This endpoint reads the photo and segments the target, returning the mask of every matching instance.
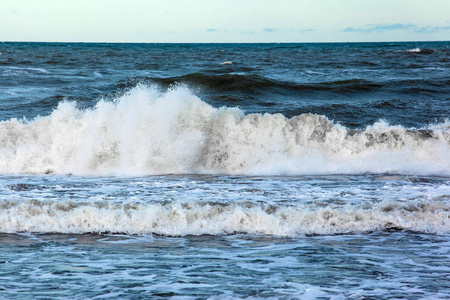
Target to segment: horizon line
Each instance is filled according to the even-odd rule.
[[[371,41],[329,41],[301,42],[125,42],[87,41],[89,42],[81,41],[0,41],[0,43],[34,43],[73,44],[333,44],[356,43],[414,43],[445,42],[450,42],[450,38],[449,40],[403,40]]]

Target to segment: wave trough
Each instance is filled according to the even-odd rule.
[[[163,92],[153,86],[137,86],[113,101],[100,100],[94,109],[80,110],[75,102],[63,102],[48,116],[38,117],[30,121],[13,119],[0,122],[0,173],[47,173],[87,175],[132,175],[206,173],[221,174],[277,175],[386,173],[401,174],[450,176],[450,121],[420,129],[410,129],[399,126],[391,126],[382,120],[361,130],[351,130],[331,121],[324,116],[309,114],[302,114],[289,119],[280,114],[246,114],[238,108],[214,108],[201,100],[186,87],[178,86]]]

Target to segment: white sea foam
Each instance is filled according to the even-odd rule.
[[[104,76],[100,73],[102,72],[96,71],[94,71],[93,75],[94,73],[94,77],[101,78]]]
[[[141,174],[198,173],[272,175],[385,173],[450,176],[450,122],[434,125],[422,130],[408,129],[401,126],[393,126],[381,121],[358,131],[352,131],[321,116],[304,114],[289,119],[280,114],[246,114],[238,108],[214,108],[204,102],[184,87],[178,87],[162,93],[155,87],[138,86],[114,101],[100,100],[94,109],[80,110],[74,102],[60,103],[50,116],[36,118],[28,122],[14,119],[0,122],[0,173],[37,173],[54,172],[59,174],[102,175],[136,175]]]
[[[193,201],[187,202],[136,204],[130,203],[114,204],[104,201],[79,203],[68,201],[33,201],[3,201],[0,207],[0,232],[6,233],[25,232],[35,232],[80,233],[93,232],[97,233],[158,234],[173,236],[244,233],[293,237],[306,234],[325,234],[358,233],[394,228],[430,233],[450,233],[450,213],[446,202],[421,202],[413,203],[383,202],[370,207],[346,205],[338,208],[307,205],[280,206],[256,204],[246,201],[229,204],[208,203]]]
[[[43,68],[35,68],[29,67],[25,68],[12,66],[11,67],[7,67],[8,70],[12,70],[19,73],[21,72],[24,73],[29,73],[29,71],[36,73],[43,73],[48,74],[49,72],[49,71]]]
[[[419,48],[413,48],[415,49],[406,50],[405,52],[413,53],[424,54],[431,54],[435,52],[437,50],[430,48],[421,49]],[[402,52],[404,51],[399,51]]]

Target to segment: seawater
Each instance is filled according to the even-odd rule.
[[[72,298],[251,299],[255,298],[290,299],[447,299],[450,295],[450,202],[449,42],[421,43],[301,44],[92,44],[0,43],[0,297],[10,299],[49,298]]]

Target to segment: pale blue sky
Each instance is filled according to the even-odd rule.
[[[0,41],[99,42],[331,42],[384,41],[419,41],[450,40],[450,0],[262,0],[116,0],[0,0]]]

